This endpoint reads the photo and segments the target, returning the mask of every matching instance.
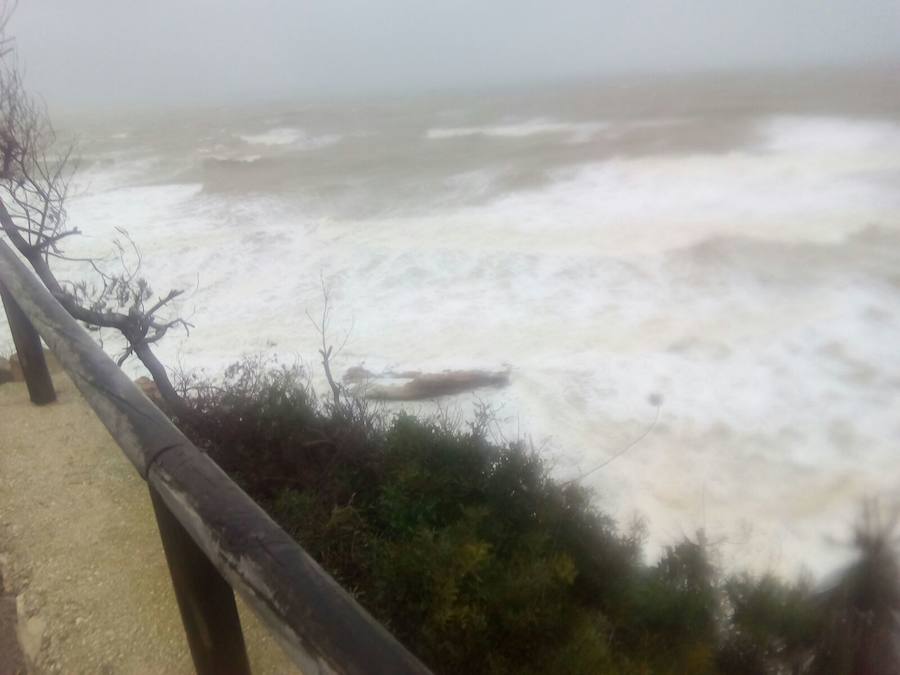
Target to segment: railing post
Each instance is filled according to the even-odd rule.
[[[182,619],[196,671],[200,675],[250,675],[250,669],[236,605],[232,589],[174,516],[152,485],[149,490]]]
[[[0,292],[19,361],[29,393],[30,399],[34,404],[43,405],[56,401],[56,395],[46,362],[40,338],[34,327],[6,288],[0,283]]]

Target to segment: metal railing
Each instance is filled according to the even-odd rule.
[[[195,668],[202,674],[250,673],[233,591],[238,591],[306,675],[381,673],[393,675],[430,673],[427,668],[364,610],[323,569],[206,455],[197,449],[94,342],[4,241],[0,241],[0,291],[31,399],[36,405],[53,402],[55,395],[42,350],[42,338],[143,479],[147,482]]]

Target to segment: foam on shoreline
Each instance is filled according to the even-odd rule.
[[[305,354],[314,373],[317,336],[304,313],[321,307],[320,273],[331,287],[336,342],[351,334],[336,363],[338,371],[363,364],[371,370],[498,370],[511,365],[510,387],[482,395],[501,408],[508,434],[530,434],[557,458],[559,475],[568,477],[614,453],[640,434],[655,414],[647,396],[663,396],[660,421],[652,436],[590,479],[602,508],[626,520],[635,512],[648,518],[651,552],[701,527],[723,543],[723,555],[753,566],[792,571],[803,561],[820,573],[832,569],[844,553],[827,541],[848,532],[862,495],[893,494],[900,478],[893,455],[900,428],[892,404],[900,393],[898,270],[900,266],[900,129],[896,120],[826,115],[769,115],[725,120],[752,141],[673,151],[668,139],[682,133],[700,133],[706,118],[637,127],[633,121],[521,115],[522,124],[454,115],[385,121],[379,129],[319,128],[310,120],[309,138],[342,137],[318,155],[303,149],[297,120],[247,132],[237,120],[147,162],[145,154],[91,167],[83,177],[88,189],[70,200],[71,221],[91,234],[72,253],[94,253],[119,224],[128,228],[143,250],[144,271],[159,293],[172,286],[190,289],[179,308],[196,326],[188,340],[172,335],[158,349],[163,362],[217,370],[246,352],[271,351],[288,360]],[[253,144],[256,162],[235,162],[235,175],[214,191],[204,182],[201,147],[221,147],[222,157],[246,157],[244,142]],[[590,129],[591,135],[573,149],[569,140]],[[144,137],[133,131],[118,150]],[[494,163],[476,166],[480,151]]]

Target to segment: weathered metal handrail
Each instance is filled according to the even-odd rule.
[[[0,283],[14,335],[21,326],[12,325],[27,320],[44,340],[143,479],[148,483],[195,667],[199,673],[249,673],[233,591],[237,589],[305,674],[428,673],[428,669],[349,596],[322,568],[207,456],[198,450],[127,377],[16,256],[6,243],[0,240]],[[33,374],[41,367],[32,363],[29,368]]]

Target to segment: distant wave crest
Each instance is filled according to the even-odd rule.
[[[433,140],[442,140],[473,136],[487,136],[503,138],[519,138],[541,134],[565,134],[571,137],[572,142],[585,142],[609,125],[604,122],[590,122],[572,123],[541,119],[535,119],[520,122],[496,125],[435,128],[429,129],[426,133],[426,138]]]
[[[259,146],[289,146],[300,149],[313,149],[334,144],[340,140],[341,136],[332,134],[317,136],[311,136],[302,130],[291,127],[279,127],[255,134],[243,134],[238,137],[246,143]]]

